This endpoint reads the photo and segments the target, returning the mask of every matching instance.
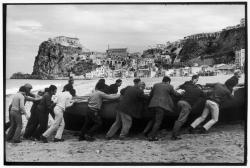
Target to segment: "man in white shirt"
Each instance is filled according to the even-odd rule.
[[[54,123],[53,123],[49,129],[42,134],[41,139],[44,143],[46,143],[48,142],[47,138],[55,131],[57,131],[54,139],[54,143],[55,142],[65,141],[62,138],[62,134],[65,126],[64,117],[63,119],[63,114],[66,108],[72,106],[74,102],[73,100],[72,102],[72,95],[71,95],[73,90],[69,87],[65,87],[63,92],[59,94],[56,101],[56,105],[54,109],[55,117]]]

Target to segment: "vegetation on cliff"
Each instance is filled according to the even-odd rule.
[[[245,29],[246,28],[242,27],[241,28],[222,31],[219,37],[220,38],[215,39],[209,38],[205,39],[193,40],[191,39],[186,41],[183,46],[182,50],[180,52],[179,57],[181,61],[182,62],[186,62],[194,58],[200,57],[200,59],[209,58],[213,58],[216,64],[217,63],[233,63],[235,59],[235,50],[242,49],[240,48],[245,48]]]

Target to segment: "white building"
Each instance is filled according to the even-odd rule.
[[[242,18],[240,21],[240,24],[243,28],[245,25],[245,18]]]
[[[237,68],[243,67],[245,63],[245,49],[243,49],[235,51],[235,64]]]
[[[201,70],[202,72],[202,68],[197,66],[193,66],[192,68],[191,66],[191,74],[193,75],[198,74]]]

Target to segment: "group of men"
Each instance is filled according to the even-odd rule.
[[[142,134],[150,141],[158,141],[157,133],[162,123],[165,113],[175,113],[174,103],[171,97],[176,96],[180,98],[177,104],[178,109],[180,112],[178,118],[175,122],[172,133],[171,140],[176,140],[181,139],[180,134],[181,127],[185,124],[192,110],[203,104],[204,108],[201,114],[189,127],[189,132],[192,133],[196,132],[205,133],[218,121],[220,106],[228,99],[232,98],[232,93],[233,87],[237,85],[240,77],[240,71],[235,71],[234,76],[226,81],[225,84],[217,83],[212,85],[213,89],[209,96],[205,93],[203,91],[201,86],[197,84],[199,77],[198,75],[194,75],[191,80],[184,83],[175,90],[171,84],[170,85],[171,80],[169,77],[165,76],[161,82],[154,85],[149,95],[144,95],[145,83],[136,78],[134,81],[134,86],[128,86],[120,90],[121,96],[114,94],[110,94],[104,91],[109,87],[103,83],[102,79],[100,80],[102,84],[97,84],[94,92],[90,95],[88,103],[88,116],[95,124],[87,132],[86,125],[90,121],[85,121],[79,140],[87,140],[92,141],[96,138],[93,137],[94,132],[102,126],[102,120],[100,116],[100,112],[101,104],[103,99],[119,99],[118,105],[116,108],[116,119],[106,134],[106,139],[108,140],[113,138],[117,131],[121,128],[121,131],[119,135],[119,139],[125,139],[128,137],[129,131],[132,125],[133,118],[140,118],[142,114],[138,107],[138,103],[145,100],[149,102],[147,107],[154,116],[148,123]],[[206,118],[210,112],[212,117],[207,123],[202,126],[198,127]]]
[[[109,86],[105,84],[105,79],[100,79],[97,83],[94,90],[90,95],[88,99],[88,110],[83,122],[79,137],[79,141],[85,140],[90,141],[95,141],[94,136],[97,130],[102,126],[103,122],[100,113],[103,100],[113,100],[120,99],[116,109],[116,119],[106,134],[106,139],[108,140],[113,138],[117,131],[121,128],[119,139],[127,139],[132,124],[133,118],[140,118],[142,114],[137,102],[148,101],[148,106],[146,107],[153,116],[143,131],[143,136],[147,137],[149,141],[158,141],[157,135],[163,120],[165,113],[176,113],[173,96],[179,97],[177,104],[179,115],[174,124],[171,139],[176,140],[181,139],[180,134],[181,127],[185,124],[192,110],[203,103],[204,108],[201,114],[189,127],[189,132],[192,133],[194,132],[205,133],[218,121],[219,111],[221,104],[232,97],[233,87],[237,85],[240,77],[240,71],[235,71],[234,76],[226,81],[225,84],[217,83],[212,85],[213,89],[209,97],[197,83],[199,79],[199,75],[193,75],[191,80],[184,83],[176,89],[171,85],[171,79],[167,76],[163,77],[162,82],[154,84],[149,95],[144,94],[145,83],[138,79],[134,79],[134,85],[125,87],[120,92],[120,96],[117,89],[121,86],[122,80],[118,79],[115,84]],[[52,95],[56,94],[56,88],[52,85],[43,96],[36,96],[32,95],[33,99],[28,96],[29,91],[21,87],[18,94],[14,96],[10,113],[10,120],[12,124],[7,136],[7,140],[12,139],[14,133],[14,142],[20,142],[20,117],[22,113],[26,114],[23,106],[25,100],[33,101],[34,103],[31,109],[31,114],[25,131],[24,138],[28,138],[32,137],[44,142],[48,142],[47,138],[52,134],[52,132],[58,130],[54,140],[56,142],[63,141],[62,134],[64,127],[63,113],[67,107],[73,106],[74,102],[72,99],[76,95],[73,86],[74,81],[71,77],[68,84],[64,86],[63,91],[58,97],[57,101],[54,104],[51,100]],[[48,117],[50,112],[55,120],[50,128],[47,131]],[[200,125],[210,113],[212,117],[207,123],[200,127]],[[23,102],[21,106],[16,105],[15,101]]]

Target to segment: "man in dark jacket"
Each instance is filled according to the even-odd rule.
[[[33,135],[38,125],[38,120],[39,120],[37,115],[36,114],[36,110],[38,103],[39,105],[40,100],[36,101],[33,101],[33,104],[30,110],[30,117],[28,121],[26,126],[24,135],[22,136],[26,139],[34,139]],[[42,97],[44,93],[43,91],[39,91],[38,94],[38,95]]]
[[[173,86],[171,85],[170,84],[171,80],[168,76],[164,76],[162,82],[160,83],[158,83],[154,85],[150,93],[150,102],[148,108],[149,106],[150,111],[154,112],[155,114],[153,125],[151,132],[148,135],[150,141],[155,141],[159,139],[156,136],[157,133],[159,129],[163,119],[166,112],[166,111],[171,112],[173,112],[174,106],[173,99],[172,101],[172,96],[180,96],[181,94],[174,90]]]
[[[179,86],[179,88],[185,90],[185,92],[183,96],[180,101],[178,101],[177,105],[180,110],[180,113],[178,118],[175,122],[173,129],[172,136],[171,140],[176,140],[181,139],[179,136],[179,132],[181,128],[185,123],[186,122],[191,111],[193,107],[197,105],[198,104],[196,103],[201,104],[201,101],[199,100],[204,100],[205,102],[205,96],[203,92],[196,84],[198,82],[199,76],[197,75],[193,75],[191,81],[188,81],[183,84]]]
[[[95,91],[97,89],[96,86],[98,85],[102,87],[103,88],[99,91],[105,92],[103,93],[109,94],[109,86],[105,83],[105,79],[101,78],[103,79],[100,79],[97,83],[95,87]]]
[[[148,99],[148,96],[144,94],[143,89],[145,87],[145,83],[143,82],[139,82],[138,85],[125,87],[127,88],[122,91],[124,91],[116,110],[117,110],[116,120],[115,121],[111,127],[106,135],[106,138],[109,139],[114,136],[114,135],[118,130],[121,126],[122,127],[120,135],[120,139],[125,139],[127,136],[132,125],[132,117],[139,118],[141,117],[141,110],[139,109],[138,102],[139,102],[145,99]]]
[[[36,114],[38,117],[38,121],[39,125],[37,129],[34,134],[34,137],[39,140],[40,140],[40,136],[46,131],[48,124],[48,116],[50,111],[52,111],[55,105],[51,99],[53,95],[55,95],[57,91],[57,87],[54,85],[50,85],[50,86],[47,93],[46,91],[41,100],[37,106],[36,110]]]
[[[118,90],[118,89],[121,85],[122,84],[122,80],[121,79],[117,79],[115,83],[116,84],[111,84],[109,87],[109,94],[117,94]]]
[[[70,88],[70,90],[71,90],[75,89],[73,88],[74,80],[72,76],[70,76],[68,81],[68,85],[67,83],[63,88],[63,91],[62,92],[66,91],[65,90],[65,88]]]
[[[225,85],[218,83],[217,82],[214,86],[212,93],[208,100],[206,100],[205,108],[204,109],[200,117],[197,118],[191,125],[191,129],[195,129],[197,126],[205,120],[209,113],[211,113],[211,120],[210,120],[200,129],[200,133],[205,133],[218,121],[219,115],[219,106],[221,106],[227,99],[231,99],[232,97],[231,93],[228,87]]]

